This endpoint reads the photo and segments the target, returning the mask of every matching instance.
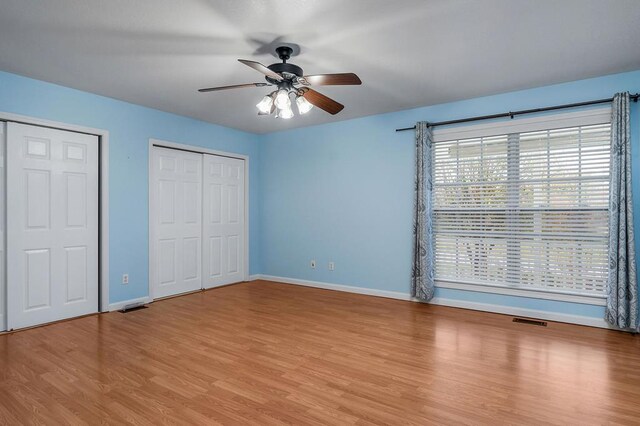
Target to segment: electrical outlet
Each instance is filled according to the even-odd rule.
[[[315,269],[316,267],[316,262],[315,260],[311,260],[310,263],[310,268]]]
[[[129,275],[127,274],[123,274],[122,277],[122,284],[125,285],[129,284]]]
[[[334,271],[335,269],[335,263],[333,262],[329,262],[328,267],[328,268],[330,271]]]

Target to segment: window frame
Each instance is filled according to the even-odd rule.
[[[494,121],[468,125],[456,125],[437,127],[433,130],[433,143],[462,139],[466,139],[520,133],[557,129],[569,127],[585,126],[609,123],[611,122],[611,107],[598,107],[563,113],[549,113],[523,118],[513,118],[509,120]],[[441,288],[480,292],[485,293],[577,303],[602,306],[606,306],[606,295],[584,295],[565,293],[560,291],[533,289],[496,284],[480,284],[464,282],[455,282],[435,279],[435,286]]]

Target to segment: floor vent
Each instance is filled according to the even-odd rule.
[[[524,318],[513,318],[513,322],[533,325],[545,327],[547,326],[547,322],[543,321],[530,319]]]
[[[125,313],[127,313],[143,309],[147,309],[149,307],[143,304],[131,304],[133,305],[128,305],[126,306],[118,312]]]

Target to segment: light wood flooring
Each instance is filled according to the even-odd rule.
[[[0,336],[0,424],[263,424],[397,424],[640,424],[640,337],[620,332],[555,323],[542,327],[515,323],[507,316],[267,282],[255,281],[155,302],[145,309],[124,314],[117,312],[97,315]]]

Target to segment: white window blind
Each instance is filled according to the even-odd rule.
[[[518,131],[492,136],[436,141],[433,145],[433,196],[436,281],[505,287],[590,296],[603,296],[607,278],[609,169],[610,151],[610,123],[604,123],[540,130],[539,122],[535,131]]]

